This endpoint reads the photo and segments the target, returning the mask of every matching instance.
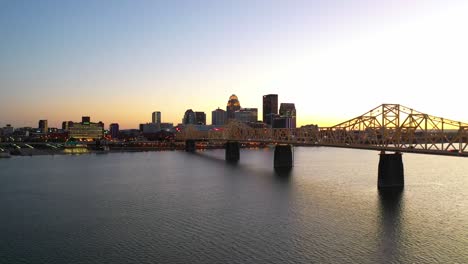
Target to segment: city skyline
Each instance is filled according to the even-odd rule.
[[[466,120],[463,104],[451,101],[449,95],[457,95],[468,86],[463,70],[468,57],[468,39],[463,30],[467,22],[468,3],[461,1],[378,1],[350,1],[343,3],[336,1],[267,1],[238,1],[231,3],[176,1],[169,3],[143,1],[101,2],[83,1],[72,3],[53,1],[1,1],[0,6],[0,31],[3,37],[0,46],[0,126],[11,124],[16,127],[35,126],[38,120],[47,119],[49,127],[59,127],[62,121],[79,120],[81,116],[88,115],[106,124],[119,123],[122,128],[134,128],[150,121],[152,112],[161,111],[163,122],[180,123],[183,113],[190,108],[205,112],[207,120],[211,120],[211,111],[218,108],[225,109],[228,96],[236,93],[243,107],[256,107],[262,117],[262,95],[279,94],[279,102],[294,102],[298,112],[297,125],[315,124],[329,126],[363,113],[370,107],[384,103],[395,103],[410,106],[425,112],[458,120]]]

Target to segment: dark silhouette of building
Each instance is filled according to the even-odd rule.
[[[114,139],[118,138],[119,134],[119,124],[115,123],[111,123],[113,124],[110,124],[109,128],[110,134],[112,139]]]
[[[226,109],[227,115],[227,119],[234,119],[235,117],[235,112],[241,109],[240,103],[237,96],[234,94],[232,95],[231,95],[228,101]]]
[[[235,112],[235,119],[241,122],[253,122],[253,123],[257,122],[258,116],[258,109],[256,108],[243,108]]]
[[[187,109],[185,113],[182,122],[184,125],[191,124],[196,124],[196,117],[194,111],[191,109]]]
[[[219,108],[213,111],[212,112],[212,125],[217,125],[221,126],[225,124],[226,122],[226,118],[227,116],[226,111],[223,110],[218,107]]]
[[[88,116],[82,116],[82,122],[83,124],[88,123],[90,123],[90,117]]]
[[[41,133],[46,134],[48,133],[48,121],[46,120],[39,120],[38,127],[41,132]]]
[[[294,103],[281,103],[279,111],[280,119],[285,119],[285,122],[284,120],[286,127],[284,128],[296,128],[296,109]]]
[[[274,116],[278,114],[278,95],[276,94],[269,94],[263,96],[263,122],[269,125],[272,125],[273,120]]]
[[[68,129],[73,126],[74,122],[72,121],[63,121],[62,124],[62,130],[66,131],[70,130]]]
[[[195,123],[201,125],[206,125],[206,114],[203,112],[195,112]]]

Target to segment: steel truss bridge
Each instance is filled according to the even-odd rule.
[[[221,129],[208,131],[197,131],[193,126],[188,126],[182,131],[176,135],[176,140],[215,141],[260,142],[265,143],[337,147],[399,152],[405,152],[440,155],[468,156],[468,123],[456,121],[423,113],[398,104],[383,104],[364,114],[331,127],[313,128],[280,129],[260,128],[252,128],[240,122],[232,121]]]

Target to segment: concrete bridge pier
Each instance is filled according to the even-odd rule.
[[[195,152],[196,148],[196,142],[197,141],[193,140],[190,139],[185,141],[185,151],[188,152],[193,152],[191,153]]]
[[[277,169],[291,169],[293,166],[293,156],[292,145],[276,145],[274,155],[274,168]]]
[[[388,188],[397,189],[402,189],[404,186],[404,170],[402,158],[402,154],[398,152],[391,154],[386,154],[384,150],[380,153],[380,157],[378,169],[378,189],[390,189]]]
[[[225,145],[225,157],[226,161],[232,162],[236,162],[239,161],[240,157],[240,146],[239,142],[235,141],[227,141]]]

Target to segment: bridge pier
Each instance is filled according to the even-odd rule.
[[[400,188],[401,190],[404,186],[404,169],[403,165],[402,154],[398,152],[391,154],[386,154],[383,150],[380,154],[380,157],[378,169],[378,189],[386,189],[390,188],[395,189]]]
[[[274,168],[277,169],[291,169],[293,166],[293,158],[292,145],[277,145],[275,146],[274,159]]]
[[[240,146],[239,142],[235,141],[227,141],[225,145],[225,157],[226,161],[232,162],[236,162],[239,161],[240,157]]]
[[[185,141],[185,151],[188,152],[193,152],[191,153],[195,152],[196,148],[196,144],[195,140],[192,140],[190,139]]]

